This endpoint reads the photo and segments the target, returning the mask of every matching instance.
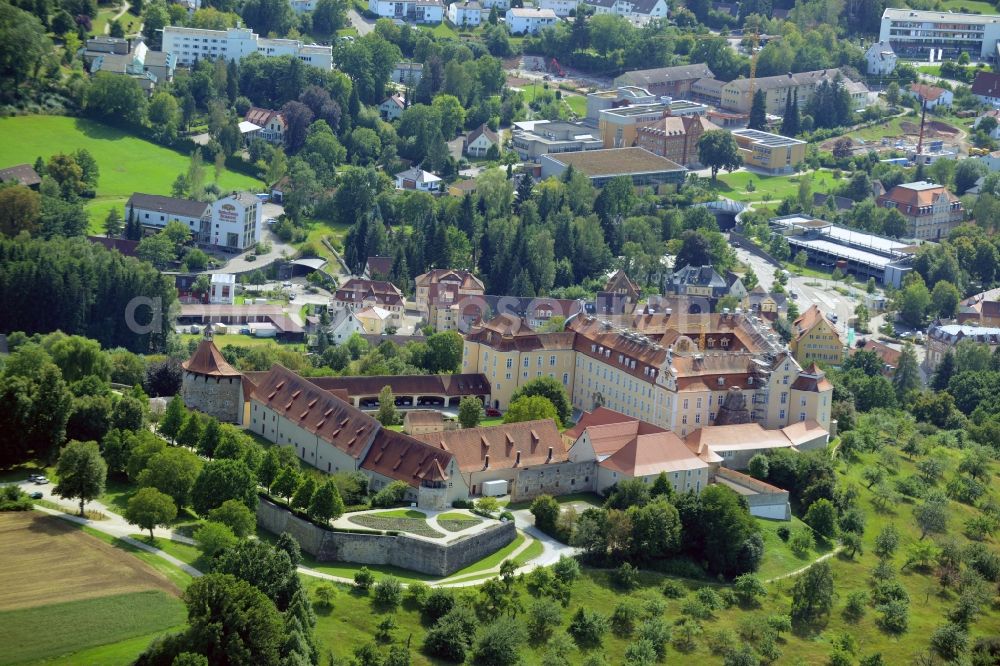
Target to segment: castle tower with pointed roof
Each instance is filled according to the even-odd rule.
[[[214,343],[212,327],[210,323],[205,329],[203,338],[192,356],[183,363],[182,396],[186,407],[202,412],[223,422],[236,423],[243,423],[245,401],[243,386],[245,377],[228,363]]]

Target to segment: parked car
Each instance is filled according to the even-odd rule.
[[[502,415],[499,410],[495,408],[485,408],[485,415],[488,417],[498,417]]]
[[[34,474],[30,474],[27,479],[30,482],[34,482],[42,475]]]
[[[38,476],[37,476],[34,482],[38,485],[43,485],[48,483],[49,481],[46,476],[40,475]]]
[[[40,491],[35,491],[31,493],[30,492],[29,497],[34,500],[38,500],[43,498],[43,493]]]

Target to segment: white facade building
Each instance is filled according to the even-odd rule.
[[[211,204],[211,225],[206,240],[201,241],[214,245],[242,249],[250,248],[260,241],[263,224],[262,219],[262,204],[256,196],[247,192],[239,192],[223,198]]]
[[[405,98],[398,94],[394,94],[381,102],[378,107],[380,115],[384,120],[391,121],[400,118],[406,107],[406,103]]]
[[[221,59],[238,61],[255,52],[268,57],[290,55],[309,65],[326,70],[332,70],[332,47],[304,43],[299,40],[262,38],[248,28],[233,28],[224,31],[172,26],[163,27],[162,51],[174,54],[178,66],[190,66],[200,59]]]
[[[556,13],[550,9],[522,8],[513,8],[506,11],[506,20],[510,33],[514,35],[523,34],[534,34],[546,27],[554,25],[558,19]]]
[[[474,0],[472,1],[455,2],[448,6],[447,16],[450,22],[454,25],[460,27],[467,26],[471,27],[480,25],[482,21],[482,6]]]
[[[485,10],[489,10],[495,7],[500,11],[506,11],[510,6],[510,0],[480,0],[480,3]]]
[[[578,6],[578,0],[539,0],[537,7],[544,9],[551,9],[558,17],[565,17],[569,16],[571,11],[576,10]]]
[[[415,190],[427,192],[438,192],[442,179],[432,173],[416,168],[412,168],[395,175],[396,188],[403,190]]]
[[[212,304],[234,304],[235,299],[236,279],[234,274],[220,273],[211,274],[210,282],[209,301]]]
[[[635,23],[644,24],[653,19],[661,19],[667,17],[669,10],[666,0],[584,0],[584,3],[593,9],[595,14],[614,14],[625,18]]]
[[[444,6],[441,0],[369,0],[368,5],[369,10],[380,17],[412,21],[416,23],[433,24],[441,23],[444,18]]]
[[[897,57],[890,43],[879,41],[871,45],[866,52],[867,70],[868,74],[874,76],[883,76],[891,74],[895,69],[897,62]]]
[[[935,59],[956,59],[959,53],[966,52],[972,59],[988,61],[996,57],[996,46],[1000,36],[1000,16],[917,10],[902,8],[886,8],[882,16],[879,41],[890,43],[895,53],[903,57],[927,60],[933,51]]]
[[[187,225],[197,243],[213,245],[241,250],[251,247],[259,241],[262,230],[262,206],[259,199],[251,193],[239,192],[223,198],[211,204],[195,201],[157,195],[134,193],[126,204],[125,220],[134,219],[147,229],[162,229],[170,222],[175,220]]]

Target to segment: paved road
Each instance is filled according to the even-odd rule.
[[[374,30],[375,24],[374,22],[361,16],[355,9],[352,8],[348,10],[348,16],[350,23],[358,32],[360,36],[363,36],[370,33]]]

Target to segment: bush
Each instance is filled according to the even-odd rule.
[[[334,604],[334,599],[336,595],[336,587],[329,583],[322,583],[315,588],[314,593],[315,600],[313,605],[322,610],[329,610],[333,608]]]
[[[428,594],[424,603],[421,609],[424,621],[428,623],[434,623],[449,613],[455,607],[455,600],[453,595],[450,591],[438,588],[433,590]]]
[[[631,636],[640,617],[640,609],[632,598],[627,597],[616,605],[609,621],[612,632],[616,635],[623,638]]]
[[[638,569],[634,566],[627,562],[624,562],[613,572],[612,577],[616,585],[627,591],[633,589],[638,586]]]
[[[900,634],[905,633],[908,627],[908,617],[909,605],[908,601],[896,599],[877,607],[881,614],[878,623],[883,630],[889,633]]]
[[[211,522],[205,522],[194,534],[194,538],[201,552],[210,558],[229,547],[235,544],[238,540],[236,536],[228,526],[221,523]]]
[[[528,610],[527,627],[528,633],[531,639],[538,642],[547,641],[552,635],[555,629],[562,623],[562,611],[558,603],[548,598],[542,598],[532,603]]]
[[[868,595],[863,591],[855,591],[848,595],[843,612],[844,618],[851,622],[856,622],[863,618],[868,601]]]
[[[707,587],[702,587],[697,590],[695,594],[696,599],[702,603],[712,611],[717,611],[722,609],[725,605],[719,594],[713,588]]]
[[[499,503],[497,499],[493,497],[482,497],[476,501],[475,508],[480,512],[491,515],[499,510]]]
[[[503,618],[495,621],[484,628],[477,641],[473,651],[473,661],[478,664],[485,664],[491,666],[514,666],[520,662],[520,656],[519,651],[526,638],[524,630],[518,622],[511,618]]]
[[[354,575],[354,582],[356,587],[361,590],[366,592],[371,588],[375,581],[374,575],[367,567],[363,567]]]
[[[663,583],[662,592],[667,598],[674,599],[680,599],[685,597],[688,593],[687,589],[681,582],[674,580],[667,580]]]
[[[462,509],[473,509],[475,505],[473,501],[466,499],[457,499],[453,501],[452,506],[453,508]]]
[[[374,584],[374,602],[384,610],[394,610],[398,606],[402,599],[402,588],[399,580],[391,576],[389,576]]]
[[[254,531],[256,524],[255,514],[247,508],[245,504],[237,500],[227,500],[222,505],[211,511],[208,516],[208,520],[228,526],[237,537],[244,538]]]
[[[402,504],[409,487],[404,481],[394,481],[379,491],[372,497],[371,504],[373,508],[388,508]]]
[[[588,648],[600,646],[603,640],[603,636],[607,629],[607,619],[599,613],[581,607],[573,615],[567,630],[580,648]]]
[[[803,528],[795,531],[790,540],[789,545],[793,553],[798,557],[806,557],[814,547],[814,538],[811,530]]]
[[[777,536],[784,542],[788,541],[791,533],[790,530],[787,526],[780,526],[776,531]]]
[[[581,570],[579,563],[576,559],[561,555],[557,563],[553,565],[552,570],[556,577],[564,583],[569,584],[576,580],[580,576]]]
[[[413,607],[418,610],[422,609],[431,590],[429,586],[425,583],[417,581],[409,584],[404,595],[404,600]]]
[[[10,485],[3,487],[0,491],[0,511],[26,511],[33,509],[33,502],[28,494],[15,485]]]

